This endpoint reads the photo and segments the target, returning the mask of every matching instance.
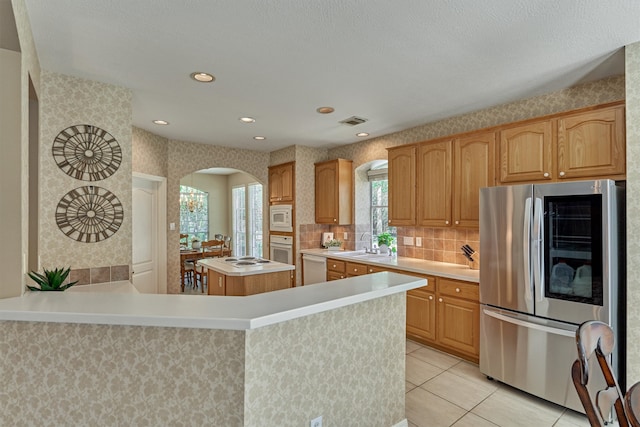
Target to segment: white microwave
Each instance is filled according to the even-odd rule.
[[[271,205],[270,208],[270,231],[293,232],[292,205]]]

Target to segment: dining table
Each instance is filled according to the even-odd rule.
[[[185,275],[186,271],[185,267],[185,263],[192,262],[195,267],[197,260],[204,258],[205,252],[201,249],[181,249],[180,252],[181,281],[181,288],[184,293],[185,281]],[[195,277],[192,279],[195,280]]]

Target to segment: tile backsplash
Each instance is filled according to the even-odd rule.
[[[84,285],[102,283],[126,280],[130,280],[130,269],[129,265],[113,265],[115,266],[110,266],[76,269],[72,269],[69,275],[69,282],[78,281],[77,285]]]
[[[397,227],[397,243],[398,256],[453,263],[463,265],[468,265],[468,261],[461,252],[461,246],[467,244],[477,251],[479,247],[479,231],[475,229],[451,229],[427,227]],[[370,238],[367,225],[336,226],[321,224],[307,224],[300,226],[300,232],[299,249],[306,249],[321,248],[321,232],[333,232],[337,238],[343,241],[343,249],[350,250],[362,249],[367,244],[360,240],[363,234],[366,233],[365,240]],[[404,237],[412,237],[413,245],[404,245]],[[416,240],[419,236],[422,246],[416,246]],[[343,239],[345,233],[347,233],[347,239]]]

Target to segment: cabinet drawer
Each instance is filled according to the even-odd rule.
[[[438,282],[438,290],[441,295],[445,295],[477,301],[479,300],[479,288],[477,284],[440,278]]]
[[[339,261],[332,259],[328,259],[327,262],[327,270],[336,272],[345,273],[346,269],[344,261]]]
[[[346,265],[346,270],[347,274],[353,276],[367,274],[368,270],[367,265],[358,263],[347,262]]]
[[[375,273],[389,271],[387,268],[371,265],[366,265],[366,272],[369,273]]]
[[[346,277],[345,273],[330,271],[328,271],[327,274],[327,281],[337,280],[346,278]]]

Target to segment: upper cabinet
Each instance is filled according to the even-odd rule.
[[[551,119],[537,122],[506,127],[500,131],[500,152],[499,156],[500,166],[499,175],[501,183],[543,181],[552,179],[553,175],[552,164],[553,145],[552,140],[552,123]]]
[[[294,162],[290,162],[283,164],[269,167],[269,198],[270,202],[294,202]]]
[[[417,225],[442,227],[451,225],[452,199],[452,140],[444,140],[419,144],[417,152],[417,198]]]
[[[479,228],[479,192],[481,187],[495,186],[495,144],[496,136],[495,132],[481,132],[454,140],[453,195],[453,226]]]
[[[564,113],[542,120],[507,126],[500,128],[499,178],[501,183],[528,183],[574,179],[608,178],[617,179],[624,179],[626,171],[624,105],[608,106],[571,113]]]
[[[612,176],[625,174],[626,170],[625,155],[625,115],[623,105],[568,115],[557,120],[557,178],[562,179],[567,179],[604,176]]]
[[[415,225],[416,215],[415,201],[416,175],[416,147],[412,145],[407,145],[388,149],[388,171],[389,225],[394,226],[411,225]]]
[[[315,164],[315,219],[317,224],[324,224],[347,225],[352,224],[353,210],[353,177],[352,160],[336,159]]]

